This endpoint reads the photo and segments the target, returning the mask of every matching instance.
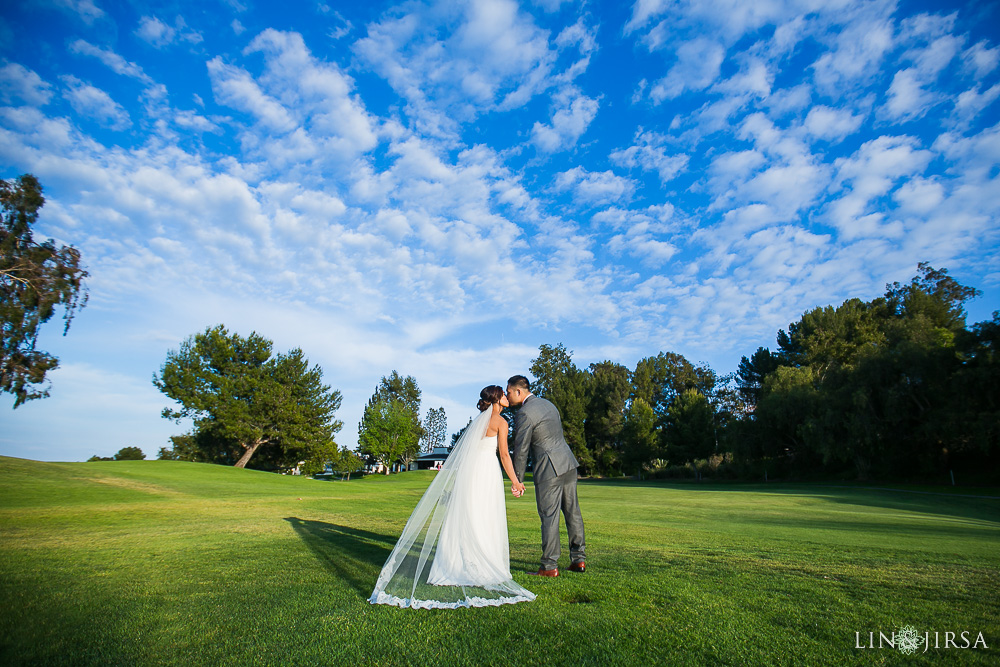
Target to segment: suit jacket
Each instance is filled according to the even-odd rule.
[[[522,404],[515,415],[514,424],[514,452],[513,461],[515,473],[519,481],[523,482],[529,451],[533,462],[533,477],[536,483],[546,481],[580,466],[564,438],[560,414],[557,408],[546,399],[531,395]]]

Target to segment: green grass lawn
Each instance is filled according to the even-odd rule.
[[[383,563],[433,472],[415,472],[343,482],[314,480],[201,464],[171,461],[47,463],[0,457],[0,664],[536,665],[715,664],[1000,664],[1000,499],[809,485],[715,485],[582,481],[579,491],[588,537],[588,572],[541,581],[523,573],[538,566],[539,526],[531,485],[525,498],[507,500],[513,577],[538,595],[534,602],[478,609],[414,610],[370,605],[367,601]],[[856,633],[892,633],[906,624],[933,633],[969,631],[972,641],[982,631],[989,649],[936,649],[910,657],[890,648],[856,650]],[[979,493],[1000,497],[996,488]]]

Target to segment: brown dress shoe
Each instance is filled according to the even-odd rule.
[[[585,562],[580,561],[582,562],[571,564],[568,569],[573,572],[582,573],[586,571],[586,567]]]
[[[528,574],[537,576],[550,577],[555,577],[559,576],[558,568],[554,568],[550,570],[546,570],[541,568],[537,571],[529,571]]]

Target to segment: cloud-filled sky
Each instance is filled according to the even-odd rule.
[[[633,366],[643,356],[673,350],[724,373],[810,308],[880,295],[888,282],[908,280],[924,260],[985,293],[969,305],[970,321],[982,321],[1000,306],[1000,6],[994,2],[888,2],[880,0],[639,0],[635,3],[484,0],[465,2],[266,3],[243,0],[162,3],[50,0],[3,4],[0,19],[0,177],[35,173],[48,196],[35,234],[79,247],[89,272],[90,301],[65,337],[53,319],[39,344],[62,360],[52,378],[52,397],[11,410],[12,398],[0,399],[0,454],[47,460],[81,460],[136,444],[150,456],[185,428],[159,417],[168,402],[151,384],[152,375],[183,339],[219,322],[244,335],[257,330],[283,351],[299,346],[343,395],[341,443],[354,447],[361,411],[381,376],[396,370],[416,377],[429,407],[445,406],[451,432],[465,424],[482,387],[524,371],[542,343],[565,343],[580,366],[607,359]]]

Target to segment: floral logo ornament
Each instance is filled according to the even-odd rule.
[[[907,655],[911,655],[915,653],[921,644],[923,638],[914,626],[907,625],[902,627],[895,637],[897,646],[902,653]]]

